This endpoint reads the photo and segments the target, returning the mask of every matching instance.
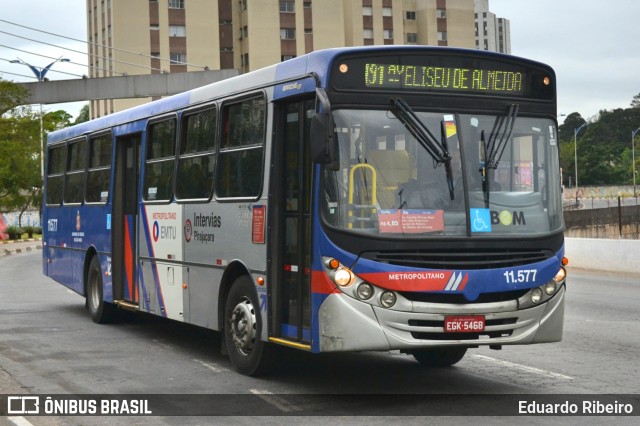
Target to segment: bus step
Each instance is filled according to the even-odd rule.
[[[137,304],[123,300],[117,300],[113,302],[119,307],[119,308],[131,311],[137,311],[139,310],[139,306]]]

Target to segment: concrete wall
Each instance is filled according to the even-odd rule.
[[[640,240],[599,239],[581,238],[565,238],[565,255],[569,260],[569,269],[574,268],[637,274],[640,282]]]
[[[591,209],[571,210],[563,212],[566,226],[565,237],[591,238],[613,238],[636,239],[640,238],[640,205]]]

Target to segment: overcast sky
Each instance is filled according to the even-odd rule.
[[[586,119],[595,115],[602,109],[628,108],[632,98],[640,92],[640,0],[489,0],[490,10],[498,16],[509,19],[511,24],[512,54],[525,57],[549,64],[555,69],[558,82],[559,114],[578,112]]]
[[[549,64],[556,70],[558,82],[559,114],[578,112],[585,118],[593,117],[602,109],[628,108],[632,98],[640,92],[640,0],[489,0],[490,11],[511,21],[512,54],[525,57]],[[0,0],[0,19],[86,41],[86,23],[85,0]],[[86,66],[86,56],[57,47],[40,44],[8,35],[0,32],[0,78],[17,81],[34,81],[28,68],[6,62],[17,57],[35,65],[46,66],[54,59],[63,56]],[[32,31],[0,21],[0,31],[15,34],[86,52],[86,44],[63,39]],[[69,63],[57,63],[48,75],[50,79],[77,78],[72,75],[56,73],[55,70],[80,75],[88,73],[86,67]],[[73,105],[68,104],[44,107],[48,110],[63,108],[75,116],[82,103]],[[19,51],[14,49],[40,53],[47,58]],[[21,74],[27,77],[8,74],[6,72]]]

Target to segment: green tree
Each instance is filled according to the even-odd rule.
[[[89,104],[85,104],[81,109],[78,116],[74,122],[74,124],[79,124],[90,120],[90,113]]]
[[[640,108],[640,93],[633,97],[631,102],[630,105],[633,108]]]
[[[578,137],[578,157],[579,177],[581,185],[612,185],[625,183],[631,175],[631,164],[629,160],[625,160],[623,154],[631,145],[630,138],[631,132],[640,125],[640,108],[629,108],[625,109],[616,109],[612,111],[600,110],[599,119],[590,124],[587,130],[582,137]]]
[[[562,169],[563,179],[563,184],[567,187],[571,187],[575,186],[575,152],[574,148],[575,130],[579,128],[586,123],[586,122],[578,112],[573,112],[566,117],[562,125],[559,126],[558,131],[558,138],[560,142],[559,151],[560,149],[560,165]],[[584,135],[584,128],[580,133],[581,136]]]
[[[23,104],[29,94],[24,88],[14,83],[0,79],[0,117],[17,106]]]
[[[582,126],[586,122],[578,112],[573,112],[567,116],[562,125],[559,126],[558,131],[558,137],[561,143],[569,143],[574,141],[574,130]]]
[[[23,211],[31,207],[38,208],[42,185],[40,173],[40,156],[39,117],[31,111],[30,107],[18,107],[0,117],[0,163],[0,205],[3,209],[11,211],[16,210]]]
[[[43,184],[40,163],[40,114],[34,112],[30,107],[17,105],[25,101],[27,94],[20,86],[10,82],[0,81],[0,150],[0,210],[9,211],[24,211],[31,208],[38,209],[41,204],[41,197]],[[58,110],[46,113],[41,117],[45,132],[61,129],[70,124],[71,115],[64,111]]]

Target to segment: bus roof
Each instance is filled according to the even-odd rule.
[[[313,75],[316,84],[326,88],[332,63],[336,57],[345,54],[372,53],[395,51],[400,52],[448,53],[452,54],[482,56],[497,60],[503,59],[517,60],[535,66],[549,67],[544,64],[526,59],[498,53],[469,49],[415,45],[397,46],[374,46],[347,47],[319,50],[257,70],[164,98],[50,133],[48,137],[48,144],[125,124],[196,105],[214,99],[241,93],[243,91],[298,78],[309,78]]]

